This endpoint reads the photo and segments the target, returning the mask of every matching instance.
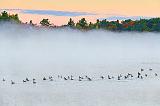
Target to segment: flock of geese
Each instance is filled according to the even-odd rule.
[[[51,76],[47,77],[42,77],[41,80],[44,81],[56,81],[58,78],[58,80],[62,80],[66,81],[69,80],[82,82],[80,81],[91,81],[106,80],[115,80],[119,81],[124,80],[142,79],[145,79],[151,77],[153,78],[156,77],[158,78],[158,74],[154,72],[152,68],[149,69],[145,70],[144,69],[140,69],[140,71],[139,71],[135,74],[134,75],[130,73],[123,74],[119,74],[115,76],[109,75],[103,76],[103,75],[96,78],[90,77],[86,75],[84,76],[76,76],[76,77],[72,75],[68,76],[57,75],[56,77]],[[26,83],[29,82],[33,84],[37,84],[38,82],[39,81],[34,78],[27,78],[27,77],[25,79],[21,80],[22,83]],[[11,85],[13,85],[17,83],[13,80],[11,80],[9,81]],[[2,81],[5,82],[8,80],[4,78],[3,77]],[[151,73],[148,73],[149,72]]]

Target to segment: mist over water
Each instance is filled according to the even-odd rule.
[[[75,30],[67,29],[38,29],[31,27],[24,27],[16,25],[4,25],[0,27],[0,68],[3,73],[6,74],[16,73],[21,74],[26,74],[30,72],[32,73],[49,73],[47,72],[56,73],[69,73],[67,74],[87,73],[91,74],[95,73],[99,73],[119,71],[125,71],[137,69],[142,66],[143,63],[160,63],[160,45],[159,47],[160,38],[159,33],[131,33],[127,32],[123,33],[102,31],[93,31],[83,32]]]
[[[57,74],[66,75],[101,75],[127,73],[135,73],[141,68],[152,68],[159,72],[160,64],[160,33],[149,33],[127,32],[111,32],[100,30],[96,30],[84,32],[67,28],[65,29],[57,29],[35,28],[26,26],[22,26],[10,24],[2,24],[0,27],[0,77],[18,80],[27,77],[41,77],[47,75],[59,75]],[[52,106],[53,104],[57,106],[63,106],[67,103],[71,103],[68,105],[81,106],[106,106],[104,105],[113,106],[121,106],[117,104],[119,103],[124,106],[124,101],[128,100],[126,106],[151,106],[153,103],[158,106],[155,102],[159,99],[153,99],[149,102],[148,100],[153,97],[159,98],[157,93],[159,87],[154,89],[155,92],[151,92],[146,83],[141,82],[146,89],[143,89],[139,83],[136,88],[136,82],[133,83],[133,85],[129,83],[123,83],[107,84],[107,88],[102,82],[98,83],[93,82],[93,84],[87,84],[86,88],[84,83],[81,87],[75,83],[73,86],[67,84],[55,86],[55,84],[53,88],[49,88],[48,86],[40,87],[42,89],[32,88],[26,89],[25,87],[22,89],[19,87],[14,88],[7,90],[2,87],[0,91],[4,90],[5,93],[0,97],[2,102],[7,104],[7,100],[11,100],[13,104],[18,104],[26,106],[34,106],[41,100],[37,106]],[[37,100],[34,101],[29,99],[30,96],[34,98],[38,96]],[[133,97],[136,92],[140,96],[137,98]],[[91,101],[89,97],[86,98],[87,94],[93,99]],[[85,98],[87,99],[82,101],[81,98]],[[65,104],[60,104],[62,100]],[[9,102],[7,106],[12,106]],[[105,99],[105,97],[108,100],[107,104]],[[62,87],[67,89],[58,89]],[[105,95],[104,99],[100,97]],[[152,82],[148,84],[152,86]],[[20,94],[23,94],[24,98],[20,98],[23,96]],[[115,102],[111,101],[111,100],[115,99]],[[47,104],[43,104],[45,100]],[[146,105],[144,101],[148,101]],[[123,94],[127,92],[130,94]],[[92,90],[89,90],[91,86]],[[20,90],[17,92],[17,88]],[[54,95],[58,95],[55,98]],[[144,95],[147,98],[143,98]],[[120,94],[115,97],[118,93]],[[84,90],[79,90],[82,88]],[[147,91],[149,95],[146,94]],[[9,98],[10,95],[12,99]],[[25,103],[25,98],[27,100]],[[128,85],[131,87],[130,89]],[[101,88],[97,88],[97,86]],[[55,90],[53,93],[53,89]],[[131,97],[127,97],[130,95]]]

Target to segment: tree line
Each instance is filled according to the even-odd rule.
[[[69,27],[74,29],[85,30],[101,29],[113,31],[137,31],[144,32],[142,31],[151,32],[160,32],[160,18],[143,19],[137,20],[133,20],[129,19],[120,21],[121,20],[111,21],[107,21],[106,19],[102,20],[97,19],[97,21],[95,23],[89,22],[84,18],[80,19],[78,22],[74,22],[74,21],[71,17],[66,25],[58,26],[54,26],[50,23],[49,19],[43,19],[40,21],[40,25],[42,26],[49,27]],[[18,14],[13,14],[11,15],[9,14],[5,11],[3,11],[0,15],[0,22],[3,21],[9,21],[18,23],[22,23],[19,19]],[[35,24],[34,25],[31,19],[29,23],[29,24],[34,26]],[[27,22],[26,24],[28,24]]]
[[[92,29],[101,29],[113,31],[140,31],[155,32],[153,31],[158,32],[160,32],[160,18],[156,18],[146,19],[135,20],[135,21],[130,19],[121,21],[117,20],[118,21],[107,21],[106,19],[102,20],[96,19],[98,20],[94,23],[90,22],[88,24],[85,18],[83,18],[76,23],[70,18],[70,19],[67,25],[65,26],[68,26],[72,28],[83,29],[91,30]]]
[[[8,21],[9,22],[21,23],[21,21],[19,19],[18,14],[13,14],[11,15],[6,12],[6,11],[2,11],[4,12],[1,12],[0,17],[0,22],[6,21],[4,22]]]

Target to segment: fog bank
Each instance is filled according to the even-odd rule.
[[[59,73],[70,73],[74,74],[79,73],[102,73],[107,71],[111,72],[112,71],[122,70],[124,71],[129,69],[132,70],[139,68],[144,63],[160,63],[160,45],[159,47],[160,38],[159,33],[118,33],[103,31],[93,31],[83,32],[75,30],[67,29],[38,29],[30,27],[23,27],[16,25],[6,25],[0,26],[0,70],[5,74],[10,74],[15,72],[21,74],[22,72],[26,73],[31,72],[41,72],[48,73],[46,72]]]

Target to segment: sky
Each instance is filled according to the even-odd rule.
[[[58,24],[65,24],[66,21],[71,17],[76,21],[81,18],[84,17],[88,20],[90,21],[94,21],[98,18],[106,18],[116,16],[133,17],[137,16],[150,17],[159,17],[160,15],[160,11],[159,13],[160,7],[160,0],[59,0],[10,0],[0,0],[0,8],[3,9],[14,9],[15,14],[17,12],[18,12],[20,17],[23,21],[29,21],[31,18],[36,23],[43,18],[49,18],[53,23]],[[20,11],[16,10],[15,9],[20,9]],[[11,11],[9,12],[13,12],[13,10]]]

